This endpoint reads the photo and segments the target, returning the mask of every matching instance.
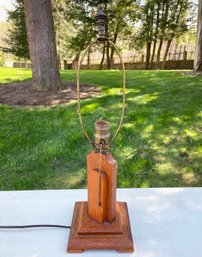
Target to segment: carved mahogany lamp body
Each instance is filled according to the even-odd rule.
[[[76,202],[74,210],[71,228],[67,251],[73,253],[81,252],[90,249],[113,249],[122,252],[133,252],[134,250],[129,218],[127,206],[127,202],[117,202],[116,199],[117,163],[110,152],[109,147],[112,141],[120,128],[122,122],[122,118],[118,128],[110,143],[109,140],[110,136],[109,131],[109,122],[102,120],[96,121],[94,127],[94,139],[93,143],[88,136],[83,125],[80,110],[79,83],[79,70],[80,64],[78,64],[77,79],[78,105],[78,109],[81,125],[86,136],[92,144],[94,148],[87,156],[87,168],[88,190],[88,201],[82,202]],[[106,40],[104,30],[104,20],[105,16],[99,7],[97,16],[99,32],[98,41],[103,42]],[[125,92],[123,95],[123,104],[122,115],[123,117],[124,110]],[[123,89],[125,89],[125,72],[123,78]]]
[[[87,159],[88,194],[88,202],[77,202],[75,206],[67,252],[81,252],[88,249],[114,249],[120,252],[134,252],[133,244],[127,207],[127,203],[123,202],[116,202],[116,189],[117,167],[117,163],[108,149],[109,145],[107,143],[109,134],[107,129],[108,123],[105,121],[99,121],[95,123],[95,134],[94,146],[95,144],[95,149],[88,154]]]
[[[110,153],[106,154],[102,156],[101,172],[100,199],[100,206],[98,205],[99,185],[99,169],[98,171],[99,163],[99,154],[92,150],[87,157],[87,165],[88,187],[88,213],[90,217],[96,220],[101,223],[106,222],[113,222],[116,216],[116,186],[117,168],[117,164]]]

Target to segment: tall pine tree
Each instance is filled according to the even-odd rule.
[[[10,47],[11,52],[16,56],[22,58],[29,58],[29,52],[27,36],[25,21],[24,6],[23,0],[16,0],[15,5],[14,3],[15,9],[11,11],[8,11],[8,19],[10,23],[11,21],[11,28],[8,33],[8,38],[5,40]]]

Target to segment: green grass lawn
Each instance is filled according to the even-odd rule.
[[[196,77],[185,75],[178,71],[127,71],[127,89],[126,112],[123,126],[111,149],[114,156],[118,163],[118,187],[157,187],[202,186],[202,144],[201,139],[202,125],[201,121],[202,115],[202,77]],[[0,106],[0,190],[31,189],[80,188],[86,187],[86,156],[91,147],[82,133],[77,114],[77,104],[74,102],[49,108],[24,108],[4,106]],[[97,85],[102,89],[102,94],[98,97],[82,101],[82,109],[83,119],[88,131],[92,136],[94,123],[98,118],[107,119],[111,125],[111,135],[115,130],[121,114],[121,71],[82,71],[81,76],[82,82]],[[27,69],[0,68],[0,83],[21,81],[31,79],[31,71]],[[75,71],[61,71],[62,78],[68,80],[75,80]]]

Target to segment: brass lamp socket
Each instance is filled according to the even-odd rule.
[[[97,150],[102,153],[105,154],[109,152],[109,139],[110,135],[109,130],[109,122],[108,122],[104,120],[98,120],[100,121],[96,121],[94,125],[94,143],[96,150]]]

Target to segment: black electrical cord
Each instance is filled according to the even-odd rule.
[[[0,229],[19,229],[34,228],[43,228],[41,227],[48,228],[64,228],[69,229],[72,227],[70,226],[61,225],[45,224],[38,224],[36,225],[18,225],[8,226],[4,226],[0,225]]]

